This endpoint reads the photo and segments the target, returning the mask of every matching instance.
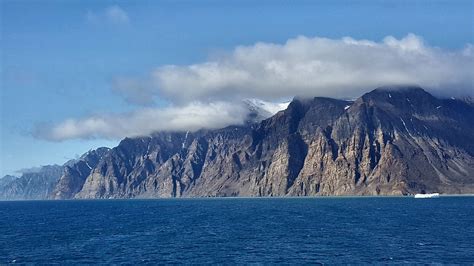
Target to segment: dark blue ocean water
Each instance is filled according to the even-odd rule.
[[[0,202],[0,264],[13,262],[20,263],[236,263],[242,264],[297,263],[474,263],[474,197],[444,197],[435,199],[391,198],[288,198],[238,199],[232,198],[214,199],[146,200],[83,201],[32,201]]]

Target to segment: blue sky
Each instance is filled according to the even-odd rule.
[[[447,51],[464,49],[468,43],[474,43],[474,1],[113,1],[9,1],[1,0],[1,134],[0,142],[1,156],[0,175],[12,173],[19,169],[54,163],[62,163],[93,148],[101,146],[115,146],[120,138],[73,138],[53,141],[33,135],[35,128],[71,119],[107,113],[133,112],[142,107],[128,102],[112,87],[117,77],[145,77],[157,67],[168,65],[180,66],[200,63],[231,51],[237,46],[250,46],[258,42],[283,44],[289,39],[301,36],[339,39],[348,36],[355,39],[366,39],[379,42],[389,35],[399,39],[412,33],[423,38],[425,43]],[[155,95],[151,107],[164,106],[168,100]]]

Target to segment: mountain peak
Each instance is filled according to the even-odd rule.
[[[80,157],[80,160],[82,160],[91,155],[97,155],[101,157],[102,156],[110,150],[110,148],[106,147],[100,147],[96,149],[92,149],[85,153]]]
[[[434,98],[433,96],[422,88],[418,86],[405,86],[399,85],[397,86],[387,86],[379,87],[363,95],[362,97],[368,97],[387,96],[388,98],[397,97],[429,97]]]
[[[290,102],[269,102],[258,99],[252,98],[244,99],[243,102],[250,112],[248,119],[250,122],[257,123],[272,116],[278,112],[287,108]]]
[[[385,86],[382,86],[375,89],[372,91],[384,92],[382,91],[390,92],[388,91],[397,92],[403,92],[424,91],[424,89],[417,85],[395,85],[387,86],[389,85]]]
[[[38,198],[47,195],[54,199],[88,198],[179,197],[214,196],[278,196],[321,195],[386,195],[418,193],[422,191],[434,191],[442,193],[472,193],[474,186],[473,174],[474,138],[473,118],[474,107],[459,100],[439,99],[417,86],[384,86],[367,93],[354,102],[321,97],[309,98],[295,97],[286,109],[260,122],[211,130],[203,130],[191,133],[183,132],[157,132],[146,137],[124,138],[117,147],[110,150],[103,148],[88,152],[83,159],[66,166],[61,176],[47,179],[45,174],[38,177],[44,185],[42,194],[26,185],[37,179],[27,174],[4,188],[0,198],[18,198],[18,190],[21,198]],[[258,114],[269,107],[265,102],[250,99],[247,103],[250,110]]]
[[[418,105],[424,105],[430,102],[430,105],[437,104],[439,100],[419,86],[403,86],[386,86],[377,88],[367,93],[360,97],[360,101],[367,102],[389,103],[393,105],[400,106],[415,107]]]

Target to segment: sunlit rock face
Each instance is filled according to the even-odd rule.
[[[203,130],[195,132],[161,132],[146,137],[126,138],[114,149],[102,148],[88,153],[79,159],[66,164],[46,196],[55,199],[90,198],[150,198],[173,197],[258,196],[373,195],[402,195],[427,192],[456,193],[474,193],[474,107],[469,99],[439,99],[417,87],[383,87],[372,91],[353,101],[346,101],[327,98],[300,99],[296,97],[285,109],[262,121],[250,122],[242,126],[231,126],[217,130]]]
[[[91,173],[93,169],[97,166],[102,157],[110,151],[110,149],[103,147],[95,150],[92,150],[86,153],[77,160],[74,160],[65,164],[64,167],[63,173],[59,179],[53,191],[49,196],[52,199],[68,199],[72,198],[81,190],[84,183],[86,179]]]
[[[222,129],[189,133],[158,133],[150,137],[125,139],[102,158],[84,181],[74,198],[130,198],[236,196],[299,196],[322,195],[398,195],[425,192],[458,193],[472,193],[474,189],[474,109],[468,101],[437,99],[419,87],[384,87],[372,91],[353,101],[344,101],[327,98],[295,99],[282,111],[263,121],[243,126],[233,126]]]

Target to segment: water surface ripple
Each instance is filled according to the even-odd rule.
[[[58,201],[28,201],[0,202],[0,264],[9,263],[171,263],[236,263],[240,264],[299,263],[474,263],[474,197],[443,197],[435,199],[426,199],[373,197],[369,198],[266,198],[256,199],[234,198],[212,199],[126,200]]]

